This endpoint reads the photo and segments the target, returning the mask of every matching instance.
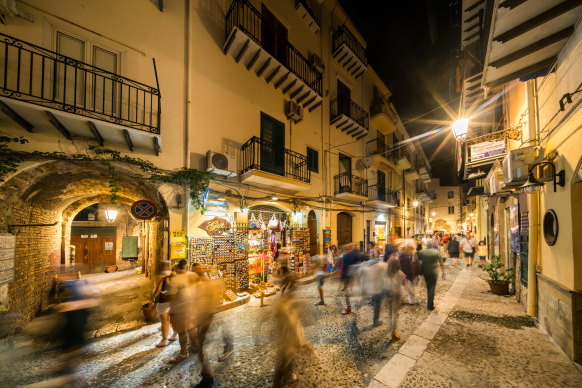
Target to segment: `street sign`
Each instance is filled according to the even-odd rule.
[[[139,219],[143,220],[147,220],[153,218],[156,214],[157,210],[155,205],[151,202],[147,200],[139,200],[134,202],[131,208],[131,212],[133,216]]]

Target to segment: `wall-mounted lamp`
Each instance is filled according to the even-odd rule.
[[[436,216],[436,212],[432,212],[431,214],[433,217]]]
[[[418,201],[414,201],[413,204],[413,205],[415,208],[418,207],[419,203]]]
[[[461,141],[465,139],[467,135],[470,118],[461,118],[453,122],[451,127],[453,132],[454,137],[458,140],[456,141]]]
[[[113,209],[108,209],[106,210],[105,211],[105,217],[107,221],[107,222],[111,223],[115,222],[116,218],[118,214],[118,211]]]
[[[565,170],[562,170],[556,174],[555,166],[552,162],[548,161],[544,161],[531,165],[528,169],[528,179],[525,184],[520,187],[527,193],[533,193],[541,190],[545,182],[552,180],[554,185],[554,191],[555,193],[558,185],[564,188],[565,184]],[[548,177],[540,178],[535,178],[533,173],[533,169],[537,167],[544,167],[549,165],[551,168],[551,173]]]

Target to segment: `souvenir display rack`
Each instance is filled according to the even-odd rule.
[[[193,237],[189,239],[189,264],[199,263],[206,269],[210,269],[213,263],[214,243],[213,238],[209,237]]]
[[[248,244],[249,248],[248,253],[248,271],[249,277],[253,280],[266,271],[266,267],[270,261],[269,248],[269,233],[260,229],[249,229],[248,234]]]

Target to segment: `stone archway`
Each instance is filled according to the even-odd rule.
[[[75,215],[88,205],[111,200],[109,183],[110,175],[99,163],[89,162],[54,161],[32,167],[15,174],[3,185],[4,190],[0,192],[0,232],[16,234],[16,248],[14,262],[14,280],[6,285],[8,296],[8,311],[21,314],[23,323],[48,306],[49,294],[55,275],[63,271],[74,270],[69,264],[68,250],[71,223]],[[151,238],[154,248],[152,254],[151,271],[155,271],[155,261],[164,259],[167,254],[167,238],[164,234],[164,224],[168,217],[167,207],[156,186],[142,179],[128,170],[116,168],[119,179],[120,195],[119,202],[128,205],[139,199],[147,199],[155,203],[159,210],[157,219],[151,223]]]

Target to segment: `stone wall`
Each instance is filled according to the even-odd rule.
[[[540,324],[548,333],[560,348],[572,359],[578,362],[582,361],[582,293],[569,290],[541,274],[538,274],[538,315]]]

